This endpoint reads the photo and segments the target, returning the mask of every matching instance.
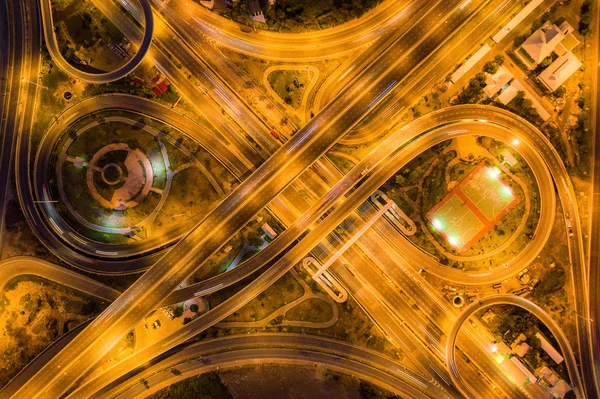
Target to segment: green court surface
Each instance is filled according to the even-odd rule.
[[[499,177],[499,170],[486,165],[484,168],[478,168],[472,172],[467,183],[462,187],[462,191],[483,214],[487,220],[492,221],[499,215],[515,200],[515,196],[509,186],[504,184]]]
[[[451,245],[460,253],[465,251],[486,233],[519,201],[508,185],[504,183],[500,177],[500,170],[495,167],[489,166],[486,162],[482,162],[477,168],[468,175],[434,207],[428,212],[427,216],[436,230],[440,232]]]

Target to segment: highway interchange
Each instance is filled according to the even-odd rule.
[[[374,41],[356,62],[362,67],[347,73],[341,92],[323,97],[331,100],[304,126],[283,145],[265,133],[265,119],[242,100],[227,96],[232,120],[247,131],[262,149],[250,149],[246,139],[221,120],[212,125],[228,141],[224,144],[206,128],[166,107],[141,98],[123,95],[106,95],[89,98],[65,110],[51,125],[36,155],[31,153],[29,140],[38,85],[26,85],[24,105],[17,101],[5,108],[19,114],[3,118],[3,157],[11,157],[15,146],[17,192],[26,217],[43,244],[64,261],[85,270],[114,274],[148,269],[144,275],[120,296],[110,293],[112,305],[68,342],[52,359],[29,371],[30,381],[14,380],[0,392],[1,397],[91,397],[126,390],[126,378],[150,359],[155,359],[228,316],[270,286],[308,254],[331,251],[327,244],[336,225],[361,216],[355,211],[379,186],[412,158],[437,143],[463,135],[486,135],[511,144],[517,137],[520,144],[514,147],[532,167],[543,201],[535,237],[507,266],[484,272],[467,272],[446,268],[407,243],[403,236],[390,234],[393,255],[414,273],[420,268],[454,283],[465,285],[486,285],[512,277],[536,258],[545,245],[553,225],[556,193],[573,223],[573,235],[569,241],[577,313],[585,315],[597,305],[584,250],[583,233],[572,183],[557,152],[539,130],[508,112],[481,106],[456,107],[433,112],[395,131],[343,178],[323,156],[332,145],[348,136],[362,139],[356,124],[390,109],[402,109],[396,104],[413,100],[409,91],[425,81],[418,67],[439,68],[436,50],[471,18],[489,18],[488,7],[509,13],[517,5],[507,1],[461,1],[410,3],[388,1],[363,19],[352,22],[369,34],[356,35],[349,24],[314,37],[278,35],[267,47],[260,35],[249,35],[227,25],[215,31],[212,13],[195,6],[192,25],[182,28],[192,41],[199,35],[221,39],[220,45],[259,57],[303,62],[342,54]],[[36,205],[35,198],[44,199],[42,165],[47,164],[55,139],[76,120],[103,109],[124,109],[161,120],[196,139],[235,175],[241,183],[189,232],[175,229],[166,242],[145,242],[116,249],[122,256],[118,263],[97,255],[111,246],[71,239],[79,234],[59,217],[51,204]],[[391,376],[385,373],[384,360],[371,360],[368,368],[351,360],[339,360],[344,351],[329,349],[334,357],[271,348],[233,350],[237,346],[253,345],[252,338],[264,346],[285,346],[286,337],[256,337],[238,338],[249,343],[230,344],[232,355],[215,356],[214,364],[248,364],[255,358],[300,364],[318,363],[373,381],[394,391],[416,397],[428,390],[434,397],[470,395],[460,383],[453,387],[447,376],[458,382],[454,365],[446,372],[440,366],[453,360],[442,353],[432,362],[417,342],[410,362],[420,371]],[[233,284],[261,269],[266,269],[255,280],[226,301],[155,344],[140,351],[92,380],[84,379],[87,372],[148,313],[161,305],[179,302],[199,292],[208,293]],[[287,225],[285,232],[256,256],[228,272],[185,289],[175,288],[266,205]],[[151,44],[153,28],[149,2],[142,1],[143,15],[150,26],[142,32],[132,25],[129,29],[132,40],[142,43],[133,63],[111,73],[94,76],[75,70],[60,56],[51,26],[50,1],[26,1],[29,16],[21,21],[41,19],[49,51],[57,65],[77,78],[94,83],[109,82],[125,75],[146,57],[161,65],[185,95],[186,85],[161,51],[175,48],[159,35],[157,50]],[[597,344],[592,339],[592,324],[577,318],[579,345],[581,386],[572,350],[561,344],[569,365],[570,378],[580,397],[597,397]],[[28,50],[16,51],[15,61],[0,58],[5,71],[18,69],[22,78],[2,79],[2,84],[15,83],[17,88],[5,101],[21,91],[23,79],[37,81],[41,35],[38,24],[28,24]],[[285,203],[293,201],[287,188],[296,180],[307,186],[317,178],[328,190],[304,212],[294,212]],[[509,397],[521,397],[524,393],[515,389],[489,357],[483,368]],[[185,3],[172,1],[162,9],[160,23],[179,24]],[[485,341],[467,326],[464,330],[475,336],[466,350],[485,363]],[[466,318],[451,311],[437,321],[447,328],[446,318],[456,330]],[[172,375],[161,373],[165,366],[145,371],[157,378],[157,387],[170,383]],[[404,331],[384,331],[406,345],[416,340]],[[318,339],[295,337],[308,350],[323,349]],[[384,127],[370,123],[362,138],[383,134]],[[533,310],[530,301],[509,297],[501,299]],[[182,349],[181,356],[210,344],[221,345],[220,341]],[[475,373],[462,373],[469,386],[477,384]],[[20,259],[20,264],[45,270],[33,261]],[[189,374],[211,369],[191,364]],[[494,394],[490,387],[480,383],[476,391]],[[488,25],[476,35],[485,35],[499,26]],[[546,325],[547,315],[537,307],[534,311]],[[219,64],[207,54],[201,65]],[[199,89],[187,82],[188,98]],[[363,361],[371,355],[357,350],[356,358]],[[95,4],[110,17],[110,6]],[[369,250],[369,235],[358,244]],[[17,35],[27,28],[10,24]],[[10,172],[3,161],[4,185]],[[59,228],[46,222],[54,216]],[[533,388],[524,395],[539,397]],[[131,388],[140,376],[131,375]],[[440,334],[437,345],[448,341]],[[12,14],[21,7],[14,1]],[[208,106],[219,107],[223,98]],[[401,30],[394,24],[399,20],[404,23]],[[558,329],[555,337],[564,342]],[[283,253],[275,263],[268,262]],[[589,292],[576,287],[589,287]]]

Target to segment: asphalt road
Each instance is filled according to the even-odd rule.
[[[249,32],[242,31],[239,25],[210,11],[199,5],[191,2],[169,1],[164,8],[159,1],[154,1],[155,8],[166,14],[171,13],[188,16],[188,26],[220,46],[229,48],[237,52],[258,58],[283,62],[300,62],[326,60],[340,57],[349,52],[368,46],[390,30],[402,24],[402,19],[423,6],[424,1],[401,1],[387,0],[362,17],[333,28],[312,32],[290,34],[257,30]]]
[[[502,126],[504,122],[514,123],[512,118],[506,118],[509,114],[505,111],[495,108],[476,106],[465,106],[439,111],[423,117],[431,122],[420,126],[430,128],[423,131],[407,127],[395,136],[385,141],[329,192],[330,199],[335,200],[334,194],[342,195],[360,179],[360,172],[367,168],[369,172],[359,187],[322,222],[259,277],[242,290],[220,305],[186,325],[161,341],[129,358],[127,363],[118,364],[111,371],[116,373],[105,379],[100,379],[94,384],[84,386],[74,394],[86,396],[109,381],[152,358],[169,348],[181,343],[228,316],[267,288],[295,265],[351,212],[381,185],[381,180],[388,177],[396,171],[399,165],[391,160],[408,160],[430,146],[453,137],[473,133],[468,131],[476,125],[480,134],[487,134],[503,141],[510,141],[519,134],[523,134],[522,130],[513,131]],[[524,146],[528,146],[545,154],[544,149],[554,158],[547,162],[556,164],[560,159],[545,138],[537,129],[532,129],[538,137],[520,136]],[[461,130],[461,123],[465,123],[468,127]],[[485,117],[485,123],[477,120],[481,117]],[[435,371],[430,370],[431,375],[437,375]],[[440,125],[441,129],[431,130]],[[262,251],[269,251],[269,246]],[[461,120],[461,116],[469,122]],[[456,125],[452,124],[453,117]]]
[[[67,75],[72,76],[87,82],[96,84],[112,82],[122,78],[127,75],[137,67],[142,61],[151,45],[154,26],[154,20],[150,0],[139,0],[142,8],[145,21],[144,34],[141,44],[133,57],[121,67],[113,71],[102,73],[88,73],[76,68],[67,61],[63,56],[54,31],[55,27],[53,22],[51,0],[40,0],[42,20],[46,47],[58,67],[64,71]]]
[[[341,367],[341,371],[362,378],[368,376],[367,370],[383,370],[388,377],[378,377],[373,381],[371,375],[369,379],[379,385],[386,386],[395,392],[416,397],[448,397],[437,386],[393,359],[374,351],[332,339],[308,335],[277,333],[259,333],[248,335],[237,335],[204,341],[179,347],[154,360],[151,367],[138,369],[111,384],[89,398],[112,397],[130,397],[137,391],[140,377],[148,380],[152,391],[159,390],[161,386],[174,382],[175,375],[169,370],[173,367],[181,371],[182,362],[190,361],[194,363],[185,367],[194,374],[207,371],[205,367],[229,367],[224,364],[207,358],[208,354],[260,348],[263,353],[276,348],[294,349],[295,354],[289,359],[313,361],[326,367],[333,365]],[[264,364],[267,358],[263,356],[254,359],[245,356],[234,360],[237,365]],[[336,356],[335,363],[320,363],[313,354],[318,352],[327,356]],[[167,369],[172,376],[163,375],[158,379],[154,378]],[[356,366],[359,361],[363,365],[357,368],[363,372],[356,374]],[[183,373],[175,379],[184,378]],[[390,384],[394,379],[398,382]]]
[[[311,121],[210,213],[198,227],[185,237],[151,268],[99,317],[38,373],[32,381],[17,392],[17,396],[35,396],[41,393],[52,396],[60,395],[89,368],[91,359],[100,357],[105,353],[182,281],[196,269],[196,262],[207,258],[219,249],[223,242],[238,230],[296,177],[328,149],[342,135],[357,122],[371,106],[384,97],[413,66],[415,61],[423,57],[436,47],[445,30],[451,30],[476,8],[470,5],[460,8],[458,3],[448,2],[432,15],[433,20],[425,20],[415,26],[407,34],[415,40],[413,45],[400,45],[364,73],[360,83],[348,89]],[[399,61],[395,54],[414,52],[414,60],[410,56]],[[55,370],[59,368],[65,371],[54,376],[44,370]],[[436,32],[432,37],[428,36],[427,32]]]
[[[577,397],[581,398],[585,397],[578,370],[578,365],[573,351],[567,338],[551,316],[534,303],[524,298],[513,295],[491,295],[471,304],[463,309],[455,321],[447,335],[446,346],[446,362],[453,381],[465,397],[478,398],[472,391],[468,385],[464,384],[455,362],[455,346],[457,338],[462,326],[470,316],[479,311],[495,305],[499,305],[508,304],[520,307],[532,313],[546,325],[557,340],[564,358],[572,385]]]

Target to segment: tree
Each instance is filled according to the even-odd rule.
[[[259,234],[254,230],[248,227],[246,235],[248,241],[248,245],[251,246],[258,248],[259,247],[263,244],[263,241]]]
[[[190,311],[194,312],[198,312],[199,308],[197,304],[193,304],[191,305],[190,306]]]
[[[174,317],[181,317],[183,314],[183,307],[181,306],[179,306],[175,308],[174,313]]]
[[[553,96],[559,98],[560,98],[564,97],[566,93],[566,89],[565,88],[561,86],[553,92]]]
[[[499,67],[500,66],[496,63],[492,61],[487,61],[483,68],[483,70],[486,72],[490,74],[494,74],[498,71]]]

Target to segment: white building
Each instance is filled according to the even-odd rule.
[[[483,90],[486,95],[491,98],[492,97],[513,79],[513,75],[505,66],[500,66],[497,72],[491,75],[486,78],[486,86]]]
[[[535,64],[539,64],[543,60],[550,54],[573,29],[566,21],[561,24],[560,27],[547,21],[541,28],[537,30],[523,43],[521,47],[533,60]]]
[[[540,340],[542,349],[558,364],[560,364],[564,359],[563,357],[552,345],[540,332],[536,333],[536,337]]]
[[[567,52],[554,61],[551,65],[542,72],[539,76],[540,81],[552,92],[559,88],[566,80],[582,66],[582,62],[571,52]]]

